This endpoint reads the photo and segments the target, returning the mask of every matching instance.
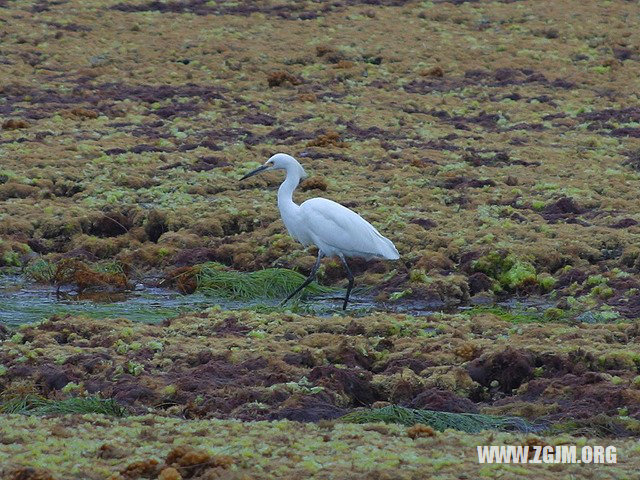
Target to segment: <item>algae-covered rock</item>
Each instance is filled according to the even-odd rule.
[[[499,282],[499,286],[509,291],[513,291],[531,286],[536,286],[538,279],[535,268],[531,263],[517,258],[512,254],[508,254],[504,252],[493,252],[480,258],[473,263],[473,269],[478,272],[482,272],[490,277],[495,279]],[[549,285],[547,277],[543,277],[542,283],[546,289]]]
[[[500,274],[498,278],[502,286],[510,290],[513,290],[524,287],[530,284],[535,284],[537,279],[535,268],[530,263],[522,261],[515,260],[509,269]]]
[[[427,376],[424,382],[425,387],[430,388],[438,388],[450,391],[467,398],[481,386],[472,379],[464,368],[456,367],[446,367],[442,366],[429,368],[424,372]]]

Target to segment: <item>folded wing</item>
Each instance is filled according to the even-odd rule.
[[[353,257],[371,258],[398,259],[399,253],[391,241],[382,235],[368,222],[355,212],[331,200],[320,198],[316,198],[305,201],[300,207],[301,220],[307,228],[309,234],[321,250],[327,255],[341,255]]]

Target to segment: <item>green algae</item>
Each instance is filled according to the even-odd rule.
[[[38,283],[50,284],[54,281],[56,269],[54,263],[42,258],[38,258],[38,259],[28,264],[24,269],[24,275],[29,278]]]
[[[475,261],[473,265],[474,270],[481,272],[498,281],[499,287],[510,291],[514,291],[525,286],[538,283],[538,279],[535,267],[529,262],[517,258],[512,254],[507,254],[495,251],[488,254]],[[544,277],[541,282],[545,289],[553,286],[553,282],[548,279],[548,277]]]
[[[31,302],[24,299],[17,303],[11,300],[0,300],[0,320],[11,326],[40,321],[54,315],[80,315],[95,319],[110,318],[126,318],[136,322],[149,323],[159,323],[166,319],[192,311],[206,308],[210,304],[206,299],[177,302],[170,301],[168,305],[162,305],[154,295],[147,295],[146,300],[123,301],[119,299],[112,302],[105,300],[98,302],[87,300],[64,300],[60,302],[50,301],[46,295]],[[184,303],[178,306],[174,303]]]
[[[360,317],[371,313],[377,310],[378,308],[375,302],[369,298],[361,300],[356,297],[358,293],[364,291],[355,289],[350,298],[349,310],[345,311],[336,307],[343,298],[334,297],[333,295],[315,295],[312,301],[306,301],[302,302],[299,296],[293,299],[285,305],[260,303],[244,305],[238,305],[238,310],[245,310],[263,314],[270,313],[292,313],[300,315],[321,316]]]
[[[613,418],[609,416],[600,414],[587,419],[572,419],[554,424],[549,427],[549,434],[557,434],[566,433],[574,436],[595,437],[610,437],[619,435],[625,432],[629,432],[635,430],[636,434],[640,433],[640,429],[638,429],[638,421],[633,419],[617,418]]]
[[[0,267],[18,267],[21,265],[20,256],[19,252],[11,251],[5,251],[0,257]]]
[[[537,281],[543,292],[549,292],[553,289],[557,282],[555,278],[549,274],[543,273],[537,275]]]
[[[491,314],[505,321],[516,324],[523,323],[538,323],[551,320],[535,308],[521,307],[517,307],[509,309],[498,306],[478,306],[462,312],[463,315],[468,316],[472,318],[479,315],[486,314]]]
[[[522,286],[536,282],[536,271],[534,266],[527,262],[515,260],[508,269],[499,275],[498,279],[502,286],[510,290],[514,290]]]
[[[339,421],[350,423],[373,423],[377,422],[394,423],[409,426],[420,424],[428,425],[439,431],[450,429],[468,433],[476,433],[486,430],[514,431],[527,432],[540,431],[542,427],[536,426],[521,418],[515,417],[465,413],[456,413],[439,411],[410,409],[396,405],[392,405],[381,408],[355,411],[339,418]]]
[[[197,285],[197,291],[213,296],[234,299],[280,298],[284,299],[305,281],[306,277],[292,270],[280,268],[271,268],[253,272],[226,271],[223,266],[217,263],[212,262],[194,266]],[[335,289],[319,285],[315,282],[311,282],[301,293],[305,295],[314,295],[332,293]]]
[[[11,444],[0,444],[0,463],[4,468],[24,466],[47,469],[54,478],[108,478],[116,475],[135,462],[160,461],[177,446],[192,445],[197,437],[198,448],[212,455],[226,455],[233,459],[234,467],[224,475],[231,479],[235,469],[243,469],[250,478],[301,478],[317,479],[374,478],[455,480],[463,476],[474,478],[478,476],[477,445],[565,444],[602,445],[602,439],[593,437],[575,438],[562,433],[553,435],[538,435],[493,431],[470,434],[450,430],[439,432],[434,436],[410,438],[406,426],[398,425],[332,423],[327,426],[286,421],[262,422],[242,422],[226,420],[197,420],[159,417],[151,415],[116,418],[94,414],[62,417],[28,417],[6,414],[0,424],[0,434],[11,440]],[[512,465],[496,464],[486,471],[487,479],[498,476],[523,478],[527,475],[542,480],[562,478],[581,478],[584,474],[585,465],[527,465],[526,474],[521,470],[515,473]],[[610,465],[590,465],[589,469],[596,478],[633,479],[637,471],[637,443],[629,439],[606,440],[617,447],[619,457],[626,460]],[[113,452],[117,455],[105,455],[100,452]]]
[[[118,417],[122,417],[127,414],[127,410],[112,399],[105,399],[94,396],[82,397],[71,397],[59,400],[54,400],[31,394],[29,395],[12,397],[5,399],[0,399],[0,413],[4,414],[43,415],[70,414],[100,414]]]

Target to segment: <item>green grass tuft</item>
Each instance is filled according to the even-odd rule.
[[[395,423],[410,426],[417,424],[425,424],[439,431],[447,429],[452,429],[468,433],[476,433],[485,430],[515,431],[524,432],[540,431],[540,427],[535,426],[523,419],[518,417],[485,415],[481,414],[457,413],[427,410],[418,410],[393,405],[376,409],[354,411],[338,419],[347,423],[372,423],[376,422]]]
[[[304,282],[306,278],[302,275],[294,271],[280,268],[271,268],[248,273],[224,270],[220,265],[214,262],[197,265],[195,273],[198,291],[210,295],[240,300],[259,298],[284,298]],[[318,285],[315,281],[304,289],[303,293],[313,295],[329,293],[335,289]]]
[[[640,431],[640,422],[632,417],[613,417],[603,414],[599,414],[588,418],[580,419],[571,419],[553,425],[549,428],[548,433],[553,435],[566,433],[573,436],[596,437],[618,437],[632,435],[637,435]]]
[[[26,277],[38,283],[48,284],[53,283],[56,271],[56,266],[52,263],[44,259],[40,258],[28,264],[24,271]]]
[[[0,403],[0,413],[5,414],[41,415],[60,414],[83,414],[94,413],[120,417],[126,416],[127,412],[125,408],[121,406],[113,399],[104,399],[97,397],[73,397],[61,400],[50,400],[37,395],[30,394],[23,396],[10,398]]]
[[[544,316],[544,314],[536,310],[529,310],[525,308],[517,306],[510,309],[504,308],[497,306],[478,306],[462,312],[463,315],[473,317],[482,314],[492,314],[497,316],[504,320],[515,324],[524,323],[539,323],[551,321],[552,319]]]

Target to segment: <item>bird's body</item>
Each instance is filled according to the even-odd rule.
[[[323,198],[312,198],[298,206],[293,217],[287,218],[281,212],[284,223],[292,237],[306,246],[314,244],[328,257],[334,256],[357,257],[368,259],[398,259],[399,255],[392,242],[383,236],[368,222],[355,212],[331,200]]]
[[[333,201],[322,198],[312,198],[298,205],[293,201],[293,193],[300,181],[306,174],[302,166],[291,156],[284,154],[275,154],[264,165],[244,176],[243,179],[265,170],[282,169],[286,170],[286,177],[278,191],[278,205],[282,219],[290,235],[305,246],[316,245],[319,251],[317,260],[307,281],[284,301],[285,302],[312,281],[323,257],[338,256],[342,261],[349,276],[349,285],[343,307],[345,310],[354,280],[345,259],[347,257],[373,258],[394,260],[399,258],[399,253],[391,241],[383,236],[368,222],[355,212]]]

